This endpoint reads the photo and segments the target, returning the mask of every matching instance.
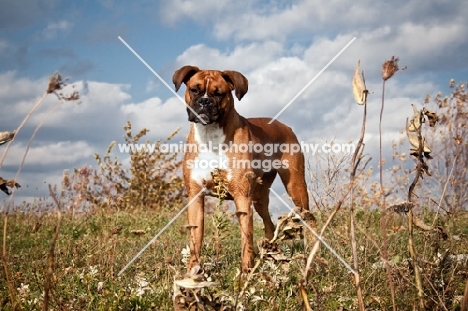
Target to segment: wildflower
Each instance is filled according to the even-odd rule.
[[[188,245],[184,248],[183,248],[181,252],[182,258],[181,260],[184,265],[187,265],[188,262],[190,257],[190,249]]]
[[[97,290],[98,294],[101,294],[102,292],[103,286],[104,284],[101,280],[99,283],[98,281]]]
[[[94,277],[98,272],[97,265],[95,266],[90,266],[89,269],[89,274],[92,276],[90,277]]]
[[[19,296],[20,296],[21,301],[23,301],[24,302],[29,295],[30,293],[29,284],[25,285],[26,284],[21,283],[20,287],[17,288]]]
[[[150,288],[150,283],[148,282],[143,274],[138,274],[135,278],[135,282],[137,286],[135,294],[137,295],[135,296],[141,297],[147,292],[151,292],[153,291],[151,287]]]

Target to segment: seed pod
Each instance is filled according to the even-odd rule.
[[[360,71],[360,61],[358,61],[354,74],[352,83],[353,93],[354,98],[357,103],[361,105],[366,101],[367,93],[366,87],[361,78]]]
[[[385,61],[382,67],[382,77],[384,81],[388,80],[390,78],[399,70],[398,61],[399,60],[398,57],[396,57],[392,56],[392,59],[388,61]]]

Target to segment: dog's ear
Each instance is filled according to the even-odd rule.
[[[225,80],[233,85],[235,92],[236,97],[240,100],[246,94],[248,90],[248,81],[246,77],[240,73],[236,71],[233,71],[227,70],[222,72],[222,75]]]
[[[173,82],[175,86],[176,93],[179,89],[182,83],[186,84],[189,79],[196,73],[200,70],[198,67],[192,66],[184,66],[174,72],[173,78]]]

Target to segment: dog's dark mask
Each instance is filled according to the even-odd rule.
[[[221,102],[224,98],[224,94],[215,89],[214,95],[208,94],[207,88],[205,88],[205,92],[201,91],[199,87],[193,87],[189,89],[191,99],[191,103],[189,104],[192,109],[187,108],[188,118],[189,122],[210,124],[212,123],[219,122],[222,116],[224,111],[221,107]]]

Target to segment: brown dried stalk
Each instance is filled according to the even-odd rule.
[[[465,287],[464,295],[462,299],[461,308],[460,310],[468,310],[468,278]]]
[[[423,289],[421,276],[417,260],[417,256],[414,244],[413,231],[413,222],[414,220],[413,209],[409,209],[408,214],[408,246],[411,257],[413,263],[415,276],[416,285],[418,292],[418,302],[420,310],[425,310],[424,297],[424,293]],[[418,152],[417,156],[418,162],[416,167],[416,171],[414,179],[409,188],[408,195],[408,202],[412,202],[414,190],[422,174],[424,167],[425,163],[423,158],[424,156],[424,147],[423,138],[421,132],[422,126],[416,127],[419,144]],[[420,123],[422,123],[422,114],[420,111],[419,118]]]
[[[50,77],[48,87],[43,95],[35,104],[28,113],[14,132],[14,135],[8,136],[8,143],[0,159],[0,169],[9,150],[9,149],[17,134],[29,119],[32,114],[43,102],[47,95],[53,93],[61,100],[69,101],[79,99],[79,95],[77,91],[73,92],[71,96],[65,96],[56,92],[66,85],[62,80],[60,74],[56,73]],[[9,275],[6,245],[6,237],[8,222],[8,216],[9,208],[13,198],[13,194],[5,205],[7,206],[4,218],[3,230],[2,257],[3,265],[5,273],[5,278],[8,285],[10,299],[14,310],[16,304],[16,299],[15,290],[11,279]],[[58,106],[51,110],[41,122],[36,129],[28,144],[28,148],[35,135],[45,120]],[[23,161],[18,170],[15,180],[16,181],[23,166],[27,151],[26,151],[23,158]]]
[[[351,242],[353,258],[353,267],[356,273],[354,275],[358,301],[359,309],[362,311],[366,310],[365,309],[360,279],[359,264],[357,250],[357,245],[355,229],[355,221],[354,198],[353,194],[356,181],[356,176],[357,168],[362,158],[362,152],[364,147],[363,142],[365,134],[367,111],[367,98],[368,90],[365,89],[365,83],[364,74],[362,74],[363,78],[362,84],[364,88],[364,102],[363,117],[360,136],[358,143],[353,155],[351,162],[352,169],[350,175],[350,185],[351,189],[350,198],[350,228]],[[359,62],[358,67],[359,69]]]
[[[16,292],[12,281],[11,280],[9,273],[7,256],[6,245],[7,228],[8,220],[8,214],[5,214],[4,218],[3,235],[2,259],[3,266],[5,274],[5,278],[7,283],[10,301],[12,306],[13,311],[16,307]]]
[[[384,259],[386,271],[388,282],[390,286],[390,290],[393,310],[396,311],[395,288],[394,283],[392,277],[392,271],[388,259],[387,229],[385,217],[384,216],[386,208],[386,195],[383,184],[383,162],[382,135],[382,123],[385,99],[385,87],[386,81],[390,78],[399,70],[398,63],[398,58],[392,57],[391,61],[385,61],[382,67],[382,77],[383,81],[382,88],[382,100],[379,121],[379,173],[380,191],[382,198],[381,211],[381,222],[382,242],[383,246],[382,251],[382,256]]]

